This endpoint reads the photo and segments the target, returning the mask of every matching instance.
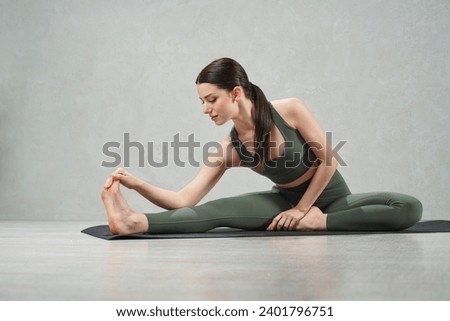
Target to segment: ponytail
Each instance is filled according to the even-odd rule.
[[[270,109],[271,105],[260,88],[252,83],[250,83],[252,95],[252,100],[255,106],[254,111],[253,118],[255,126],[254,140],[255,148],[255,153],[253,165],[258,172],[263,172],[265,163],[270,159],[270,133],[273,123],[272,114]]]

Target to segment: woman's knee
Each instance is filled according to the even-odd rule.
[[[401,219],[399,223],[399,229],[404,229],[410,227],[419,222],[422,217],[423,208],[422,204],[418,199],[414,197],[409,195],[399,194],[399,200],[401,205],[399,209],[401,211],[400,215]]]

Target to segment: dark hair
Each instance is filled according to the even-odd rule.
[[[203,69],[199,74],[196,80],[196,84],[207,83],[214,84],[219,88],[231,91],[237,86],[241,86],[244,90],[245,95],[254,103],[255,107],[252,116],[255,126],[254,142],[255,148],[255,155],[253,161],[253,165],[258,170],[262,171],[264,168],[265,161],[269,159],[269,153],[270,149],[269,142],[269,136],[273,123],[272,115],[269,102],[260,88],[250,82],[246,73],[242,66],[237,62],[230,58],[220,58],[212,62]]]

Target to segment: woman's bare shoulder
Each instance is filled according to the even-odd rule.
[[[276,110],[280,115],[290,126],[295,127],[296,120],[304,114],[308,112],[308,109],[304,102],[300,99],[295,97],[290,97],[292,98],[287,98],[271,101],[272,104]]]

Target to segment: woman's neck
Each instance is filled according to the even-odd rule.
[[[254,107],[253,101],[252,103],[250,99],[246,98],[238,102],[238,113],[236,117],[232,118],[236,131],[242,135],[245,135],[245,133],[253,132],[255,126],[254,121],[252,116]]]

